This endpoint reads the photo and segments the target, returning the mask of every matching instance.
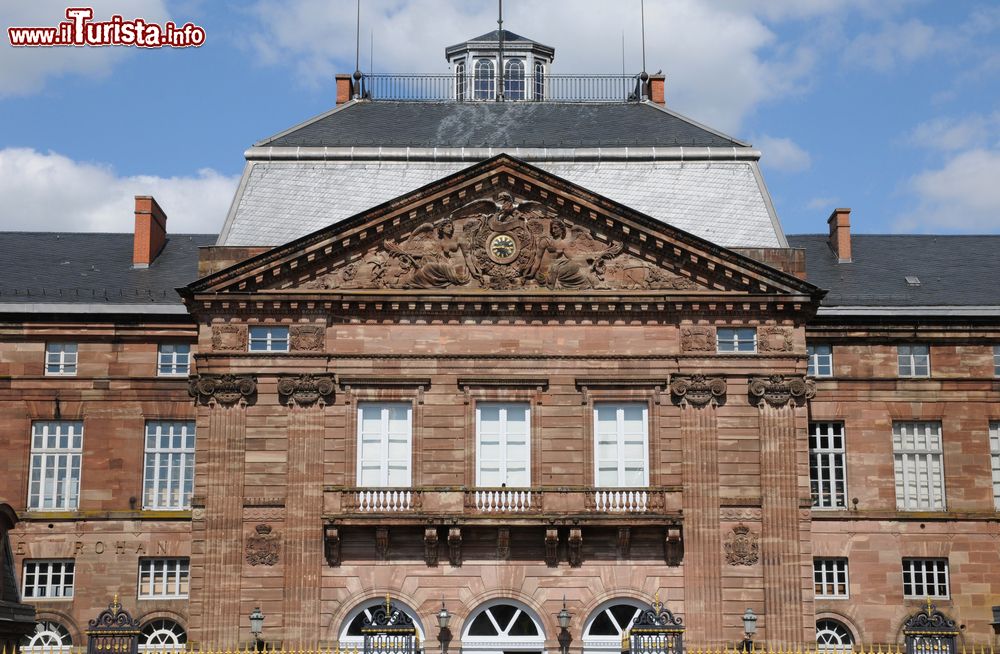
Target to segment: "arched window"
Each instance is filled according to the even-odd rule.
[[[525,92],[524,65],[520,59],[510,59],[505,62],[504,75],[504,88],[505,98],[509,100],[525,100]]]
[[[33,633],[22,638],[21,652],[43,652],[47,654],[52,652],[69,651],[72,646],[72,639],[67,629],[62,625],[53,621],[38,621]]]
[[[344,620],[339,635],[339,639],[342,649],[346,647],[356,647],[360,649],[363,645],[363,628],[366,620],[370,621],[374,610],[385,605],[385,599],[372,600],[354,609]],[[402,612],[411,618],[421,642],[425,640],[424,632],[416,613],[397,599],[393,598],[392,605],[398,612]]]
[[[474,95],[474,99],[481,100],[494,99],[495,95],[495,74],[493,61],[488,59],[480,59],[476,61],[475,68],[474,87],[473,91]]]
[[[819,652],[851,652],[853,648],[853,637],[849,629],[843,624],[835,620],[829,619],[822,619],[817,621],[816,626],[816,640]]]
[[[544,99],[544,68],[543,64],[539,62],[534,65],[534,100],[540,100]]]
[[[186,632],[177,622],[167,619],[157,619],[146,623],[142,628],[138,648],[140,652],[173,652],[185,649],[187,641]]]
[[[620,652],[622,635],[628,630],[633,621],[643,608],[639,602],[626,599],[615,599],[601,605],[592,613],[585,625],[583,633],[583,645],[585,654],[607,654]]]
[[[502,600],[482,607],[472,613],[466,623],[462,637],[463,651],[483,652],[542,651],[544,644],[544,634],[539,620],[527,606],[513,600]]]
[[[465,72],[466,70],[465,63],[460,61],[456,64],[455,71],[456,95],[456,99],[460,101],[465,100],[466,96],[466,79]]]

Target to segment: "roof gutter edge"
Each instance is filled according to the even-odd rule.
[[[0,302],[0,313],[73,314],[144,314],[167,315],[186,315],[188,311],[187,307],[179,302],[175,304],[115,304],[93,303],[6,303]]]
[[[830,317],[853,316],[864,317],[887,316],[911,316],[920,317],[927,316],[950,317],[993,317],[1000,316],[1000,306],[985,305],[977,306],[973,305],[963,306],[933,305],[935,306],[850,306],[820,307],[817,313],[817,317]]]
[[[762,151],[752,148],[724,147],[640,147],[578,148],[541,148],[507,147],[500,148],[484,147],[338,147],[316,146],[288,147],[256,146],[246,150],[244,156],[249,161],[374,161],[478,162],[505,153],[525,161],[559,161],[582,162],[619,161],[639,162],[644,161],[759,161]]]

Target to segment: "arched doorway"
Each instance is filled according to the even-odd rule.
[[[139,652],[174,652],[185,649],[187,641],[185,631],[182,626],[173,620],[167,619],[154,619],[142,625],[138,648]]]
[[[816,626],[816,636],[817,648],[819,652],[851,652],[853,649],[853,637],[850,630],[842,623],[836,620],[825,618],[817,621]]]
[[[523,603],[509,599],[501,599],[484,604],[471,613],[464,627],[462,635],[462,652],[473,652],[477,654],[538,653],[544,652],[544,630],[536,614]]]
[[[385,606],[386,599],[372,599],[356,607],[348,615],[344,620],[338,635],[341,649],[352,649],[356,648],[360,651],[363,647],[364,637],[362,630],[366,620],[371,621],[372,613],[376,608]],[[392,605],[396,611],[404,613],[411,618],[416,629],[420,642],[425,642],[425,633],[416,612],[410,607],[397,599],[393,598]]]
[[[590,614],[584,626],[583,635],[583,646],[585,654],[609,654],[621,652],[621,646],[622,635],[626,632],[633,621],[645,607],[639,601],[623,598],[616,598],[602,604]]]
[[[48,620],[43,620],[36,623],[35,631],[22,639],[21,652],[35,652],[49,654],[64,652],[69,652],[73,644],[69,631],[62,625],[57,622]]]

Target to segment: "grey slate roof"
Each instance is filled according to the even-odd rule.
[[[180,305],[182,301],[174,289],[188,284],[197,278],[198,247],[214,245],[216,235],[168,235],[168,240],[161,253],[147,269],[132,268],[133,235],[129,233],[88,233],[0,232],[0,304],[146,304]]]
[[[825,235],[787,235],[790,247],[806,249],[807,281],[830,291],[823,301],[824,306],[878,306],[897,307],[920,306],[1000,306],[1000,235],[955,236],[911,235],[852,235],[851,244],[853,263],[838,263]],[[906,276],[918,277],[920,286],[909,286]]]
[[[486,147],[503,148],[526,147],[617,147],[632,146],[655,147],[747,147],[744,143],[710,130],[671,112],[662,110],[648,103],[470,102],[414,102],[364,101],[349,104],[298,127],[259,142],[257,146],[288,147],[306,146],[321,147]]]
[[[491,42],[499,40],[499,30],[493,30],[491,31],[469,40],[470,41],[487,41]],[[534,41],[505,29],[503,32],[505,41]]]

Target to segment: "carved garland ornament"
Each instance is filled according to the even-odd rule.
[[[421,225],[400,240],[387,240],[361,258],[307,283],[305,288],[328,289],[436,289],[460,287],[499,290],[529,288],[650,290],[699,288],[695,282],[624,251],[623,242],[600,240],[587,230],[563,221],[547,207],[535,201],[516,201],[509,192],[502,191],[492,200],[480,199],[463,206],[444,219]]]
[[[245,556],[247,563],[252,566],[264,565],[269,566],[276,565],[279,559],[280,537],[278,533],[272,533],[272,527],[265,524],[258,524],[255,529],[255,533],[247,538]]]
[[[670,383],[671,395],[678,404],[688,403],[692,406],[699,407],[706,406],[713,402],[717,403],[725,397],[727,390],[726,379],[719,377],[709,377],[699,374],[693,375],[672,375]]]
[[[280,378],[277,384],[277,389],[282,403],[290,405],[295,404],[302,407],[312,406],[318,402],[322,405],[332,402],[335,389],[335,383],[331,375],[319,375],[303,374],[297,376]]]
[[[814,382],[801,376],[792,376],[773,375],[766,377],[751,377],[748,384],[748,391],[751,403],[758,404],[762,400],[772,407],[780,408],[792,401],[797,405],[801,405],[807,400],[815,396],[816,391]]]
[[[189,383],[189,394],[198,401],[208,404],[214,402],[224,405],[232,405],[238,402],[247,402],[256,394],[257,384],[255,377],[248,375],[211,375],[203,374],[195,377]]]
[[[751,566],[757,563],[759,559],[759,540],[758,535],[752,532],[749,527],[741,523],[729,533],[724,544],[725,554],[727,563],[732,566]]]

